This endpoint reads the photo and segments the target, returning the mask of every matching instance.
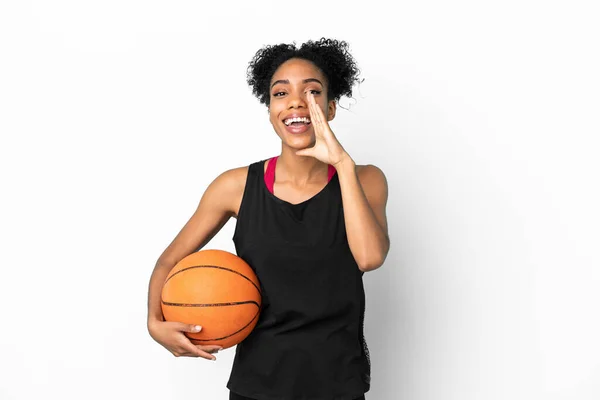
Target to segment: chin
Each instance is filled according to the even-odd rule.
[[[293,148],[292,144],[296,143],[301,144],[305,147],[307,142],[314,143],[316,142],[315,137],[313,133],[307,134],[291,134],[286,131],[282,132],[277,132],[277,133],[281,140],[287,143]]]
[[[288,145],[288,146],[296,149],[299,150],[315,146],[315,142],[314,138],[308,136],[304,138],[292,138],[285,141]]]

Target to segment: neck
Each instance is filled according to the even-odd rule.
[[[277,176],[292,182],[295,185],[301,186],[316,181],[327,180],[328,174],[328,165],[320,161],[313,157],[307,156],[299,156],[295,154],[295,149],[284,147],[277,161]]]

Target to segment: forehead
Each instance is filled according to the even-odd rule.
[[[290,59],[280,65],[271,78],[271,84],[277,80],[289,80],[291,84],[310,78],[316,78],[325,83],[326,78],[318,67],[310,61],[302,59]]]

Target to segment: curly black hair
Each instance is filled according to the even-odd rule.
[[[270,105],[270,81],[277,68],[286,61],[292,58],[299,58],[307,60],[313,63],[320,69],[327,79],[327,86],[328,100],[338,100],[342,96],[351,97],[353,84],[362,81],[358,79],[359,70],[354,59],[348,51],[348,42],[322,38],[317,41],[310,40],[304,43],[297,49],[295,43],[287,44],[268,45],[260,49],[249,63],[247,71],[247,83],[252,87],[252,91],[262,104]]]

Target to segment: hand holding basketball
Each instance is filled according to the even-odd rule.
[[[193,345],[214,346],[224,349],[237,345],[251,333],[258,321],[262,302],[260,284],[252,268],[241,258],[227,251],[206,249],[195,252],[181,259],[168,274],[161,293],[161,308],[165,320],[180,323],[187,327],[202,325],[202,331],[192,331],[184,329],[183,333]]]
[[[194,325],[179,322],[161,321],[154,321],[149,327],[150,336],[177,357],[183,356],[192,357],[200,357],[214,361],[216,358],[211,354],[217,352],[223,348],[217,345],[193,345],[183,332],[197,333],[201,330],[195,329]]]

